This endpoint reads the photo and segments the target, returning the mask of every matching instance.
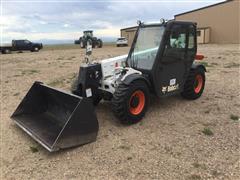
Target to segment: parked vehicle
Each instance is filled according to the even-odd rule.
[[[124,37],[120,37],[122,38],[118,38],[116,42],[116,46],[118,47],[123,46],[128,46],[128,39]]]
[[[82,48],[85,48],[87,44],[87,41],[90,40],[91,40],[92,48],[99,47],[97,48],[102,48],[103,44],[102,40],[97,38],[98,37],[94,37],[93,35],[93,31],[91,30],[85,30],[87,31],[83,31],[83,36],[79,38],[79,41],[77,40],[76,39],[74,43],[76,44],[80,44],[81,49]]]
[[[0,49],[1,53],[6,54],[8,54],[12,52],[13,51],[25,51],[38,52],[41,48],[42,50],[43,46],[42,43],[34,43],[28,40],[12,40],[12,44],[8,45],[6,45],[0,46]]]

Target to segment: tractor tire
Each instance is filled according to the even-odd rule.
[[[98,48],[102,48],[103,44],[102,40],[100,39],[98,39],[97,42],[97,46]]]
[[[194,69],[190,70],[188,77],[184,85],[184,89],[182,93],[181,92],[182,97],[183,97],[190,100],[194,100],[198,98],[202,95],[205,85],[205,73],[204,69],[200,68],[196,68],[198,69]]]
[[[82,89],[78,87],[78,77],[76,77],[73,81],[71,85],[71,93],[78,96],[82,97]],[[95,96],[91,97],[94,107],[95,106],[97,106],[102,99],[102,97],[100,96]]]
[[[80,48],[85,48],[85,46],[83,40],[81,38],[80,43]]]
[[[126,85],[122,83],[117,87],[114,94],[113,93],[112,104],[112,109],[115,115],[120,121],[121,123],[126,124],[134,124],[138,122],[144,117],[145,113],[147,110],[149,102],[149,89],[145,82],[141,81],[135,81],[130,84],[131,85]]]

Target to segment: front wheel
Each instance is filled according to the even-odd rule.
[[[149,91],[148,87],[145,82],[141,81],[136,81],[129,84],[131,85],[126,85],[122,83],[117,87],[112,99],[112,108],[115,115],[123,124],[134,124],[138,122],[144,117],[145,113],[147,110],[149,99]]]
[[[38,47],[34,47],[32,52],[38,52],[39,50],[39,48]]]
[[[183,92],[181,94],[184,98],[193,100],[198,98],[202,95],[205,85],[205,73],[204,69],[200,68],[196,68],[198,69],[194,69],[190,70],[188,77],[185,83]]]
[[[82,38],[80,41],[80,48],[85,48],[85,46]]]

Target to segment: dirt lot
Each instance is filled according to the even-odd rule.
[[[207,67],[205,91],[200,99],[193,101],[187,101],[178,96],[165,99],[152,98],[148,113],[140,123],[132,126],[124,126],[119,123],[110,111],[110,103],[102,102],[96,109],[100,125],[100,129],[97,142],[76,148],[51,154],[41,147],[14,124],[9,117],[36,79],[58,88],[69,90],[72,79],[76,75],[81,61],[84,57],[84,50],[77,49],[55,50],[45,50],[38,53],[16,53],[8,55],[0,55],[1,69],[1,132],[1,179],[208,179],[240,179],[240,164],[239,160],[240,154],[239,148],[240,140],[239,118],[240,114],[239,83],[239,66],[240,52],[239,45],[200,45],[198,51],[206,56],[204,63]],[[98,60],[127,53],[128,48],[109,47],[93,50],[94,58]]]

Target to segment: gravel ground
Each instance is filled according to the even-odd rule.
[[[240,179],[239,146],[240,142],[239,119],[240,114],[239,87],[239,66],[240,52],[239,45],[199,45],[199,52],[205,55],[204,63],[207,67],[205,91],[200,99],[193,101],[187,101],[178,96],[162,99],[151,98],[151,104],[145,118],[140,123],[130,126],[124,126],[119,123],[110,110],[110,103],[102,101],[96,109],[100,125],[100,129],[97,141],[87,145],[50,154],[15,125],[9,117],[35,80],[41,81],[58,88],[69,90],[72,79],[78,71],[79,66],[84,56],[84,50],[77,49],[57,50],[47,50],[36,53],[15,53],[8,55],[0,55],[1,71],[1,116],[0,120],[1,134],[1,179]],[[101,49],[94,49],[93,58],[98,60],[127,53],[129,47],[119,48],[107,46]]]

